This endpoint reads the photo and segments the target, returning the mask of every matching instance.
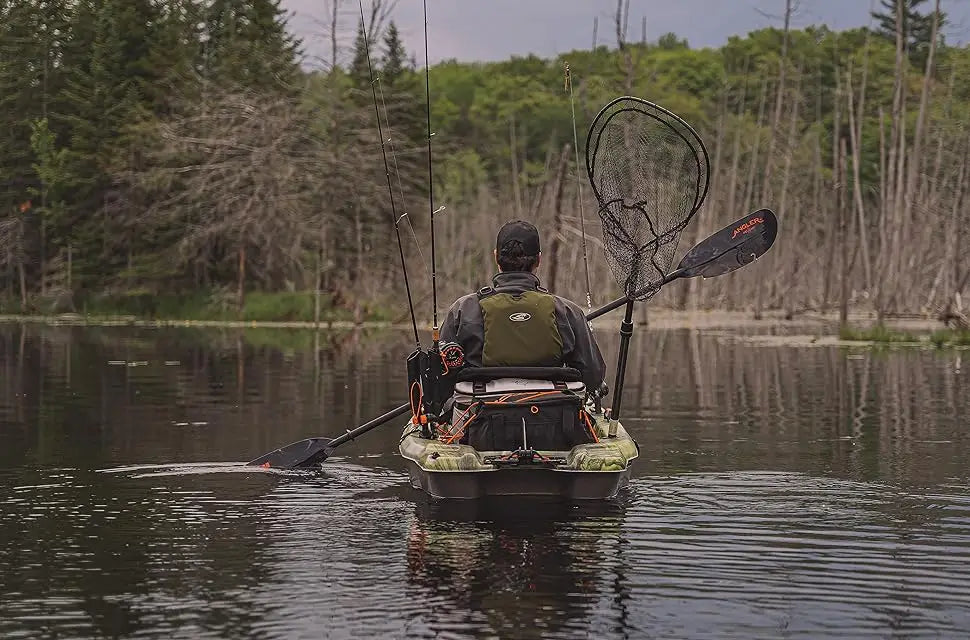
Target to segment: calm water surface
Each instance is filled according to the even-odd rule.
[[[599,505],[508,503],[432,504],[410,488],[396,450],[397,427],[376,431],[339,451],[321,474],[282,474],[240,469],[237,463],[301,437],[336,433],[401,403],[405,396],[401,358],[408,349],[407,335],[82,328],[0,325],[0,638],[239,638],[464,637],[539,638],[966,638],[970,632],[970,382],[961,352],[853,350],[765,343],[730,331],[648,330],[635,337],[625,422],[643,450],[629,489],[615,502]],[[612,362],[616,339],[606,333],[601,341]]]

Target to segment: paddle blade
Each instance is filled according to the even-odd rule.
[[[776,215],[770,209],[761,209],[727,226],[696,245],[684,257],[676,269],[680,277],[691,277],[700,276],[708,278],[726,274],[754,261],[766,253],[771,247],[777,235],[778,225]]]
[[[266,454],[249,462],[248,465],[269,468],[291,469],[312,466],[323,462],[330,455],[330,438],[315,437],[292,443],[274,451]]]

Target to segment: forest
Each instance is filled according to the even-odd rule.
[[[946,43],[940,0],[881,0],[868,27],[836,32],[822,25],[793,29],[793,0],[778,0],[778,26],[731,37],[721,48],[696,49],[675,33],[651,41],[629,38],[629,0],[619,0],[612,20],[599,22],[600,44],[547,59],[532,56],[491,63],[450,60],[430,66],[431,180],[423,52],[406,51],[394,21],[394,1],[373,0],[360,11],[351,0],[322,1],[318,22],[328,55],[311,59],[291,32],[280,0],[0,0],[0,313],[125,313],[157,317],[310,320],[325,318],[406,320],[397,232],[400,236],[420,322],[431,320],[430,211],[444,207],[435,217],[438,306],[489,282],[495,230],[509,218],[533,219],[545,239],[540,277],[552,292],[585,301],[584,236],[594,305],[618,295],[598,239],[599,222],[582,161],[587,127],[602,106],[618,95],[635,95],[671,109],[693,125],[710,149],[712,192],[681,240],[680,254],[707,234],[761,206],[777,212],[781,230],[774,250],[738,275],[673,287],[652,304],[680,309],[804,312],[865,310],[881,318],[915,314],[966,323],[961,296],[970,279],[966,247],[970,94],[970,49]],[[391,171],[382,162],[382,135]]]

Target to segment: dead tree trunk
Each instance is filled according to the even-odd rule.
[[[841,327],[845,327],[848,323],[848,309],[850,293],[849,285],[851,277],[849,259],[849,214],[846,199],[846,182],[847,178],[846,161],[846,145],[845,138],[840,137],[838,148],[839,159],[837,169],[838,180],[837,203],[839,214],[839,221],[841,248],[840,270],[841,274],[840,301],[839,322]]]
[[[241,315],[244,307],[245,275],[246,250],[244,246],[240,246],[238,250],[238,275],[237,298],[237,305],[239,314]]]
[[[555,197],[553,215],[553,235],[549,255],[549,274],[548,279],[550,291],[556,292],[560,258],[560,251],[563,233],[562,204],[566,173],[568,166],[572,145],[566,144],[563,149],[555,177]]]

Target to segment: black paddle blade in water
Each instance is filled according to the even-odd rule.
[[[770,209],[761,209],[736,221],[699,243],[684,256],[674,273],[679,277],[691,277],[700,276],[708,278],[726,274],[754,261],[766,253],[771,247],[777,235],[778,225],[776,215]]]
[[[323,462],[330,454],[331,438],[314,437],[289,444],[281,448],[250,461],[247,465],[254,466],[260,466],[266,468],[281,468],[288,469],[313,466]]]
[[[311,438],[293,443],[262,456],[248,463],[250,465],[271,468],[305,468],[321,464],[329,457],[334,449],[387,422],[410,411],[410,404],[404,404],[381,415],[357,427],[331,439],[320,437]]]

